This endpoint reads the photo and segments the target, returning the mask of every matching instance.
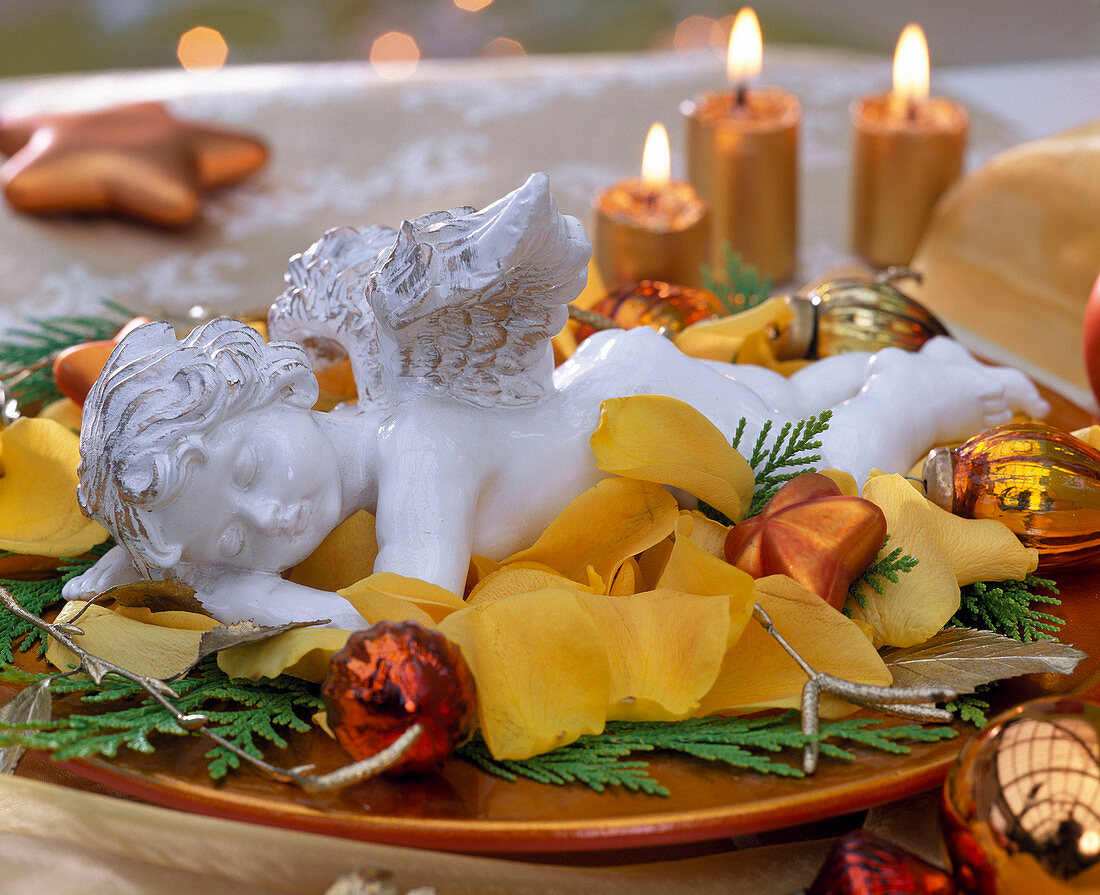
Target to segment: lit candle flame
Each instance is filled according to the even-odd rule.
[[[893,87],[892,102],[902,114],[912,114],[918,105],[928,99],[929,89],[929,54],[924,32],[918,24],[908,24],[900,35],[895,52],[893,67]]]
[[[762,38],[758,19],[752,8],[744,7],[738,12],[731,30],[727,56],[727,74],[730,82],[740,93],[749,81],[759,76],[762,66]]]
[[[670,179],[670,147],[667,131],[663,124],[658,122],[653,124],[649,130],[644,147],[642,165],[642,181],[647,187],[658,188],[667,184]]]

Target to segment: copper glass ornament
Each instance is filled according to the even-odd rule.
[[[707,290],[681,286],[655,280],[642,280],[611,291],[592,308],[594,312],[613,321],[620,327],[626,329],[647,325],[660,332],[669,333],[678,332],[699,320],[728,315],[729,311],[715,294]],[[583,326],[578,338],[586,338],[595,330]]]
[[[945,832],[960,892],[987,895],[1060,895],[1100,891],[1100,706],[1076,698],[1041,699],[1023,704],[993,720],[980,735],[964,747],[945,784],[943,806]]]
[[[891,268],[873,279],[850,278],[826,282],[804,295],[791,296],[788,301],[795,316],[790,325],[777,338],[775,350],[779,359],[820,358],[853,351],[877,351],[889,346],[915,351],[935,336],[948,335],[947,329],[934,314],[899,290],[894,283],[899,280],[916,276],[911,270]]]
[[[807,895],[953,895],[956,887],[948,874],[899,847],[863,830],[857,830],[838,839],[830,851],[816,878],[806,891]]]
[[[955,449],[940,448],[932,452],[923,467],[928,498],[960,517],[1000,519],[1028,546],[1039,549],[1039,569],[1047,570],[1094,563],[1100,559],[1100,451],[1063,431],[1039,423],[1012,423],[989,429]]]

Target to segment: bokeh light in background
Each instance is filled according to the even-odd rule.
[[[397,31],[389,31],[374,40],[371,47],[369,59],[380,76],[388,80],[397,80],[405,78],[414,73],[419,63],[420,53],[416,42],[410,35]]]
[[[99,0],[17,0],[0,4],[0,77],[56,72],[175,66],[179,37],[200,25],[218,32],[231,47],[233,64],[369,59],[374,41],[391,31],[410,36],[423,59],[476,57],[505,48],[498,38],[516,42],[528,55],[659,50],[724,57],[732,17],[742,0],[380,0]],[[970,0],[952,5],[938,0],[758,0],[755,4],[769,46],[809,44],[872,52],[888,59],[900,31],[909,21],[920,21],[935,49],[937,65],[1022,61],[1045,58],[1096,57],[1095,35],[1100,33],[1100,3],[1095,0],[1060,0],[1055,14],[1048,5],[1024,0]]]
[[[503,37],[497,37],[488,42],[482,50],[481,55],[487,57],[522,57],[526,56],[525,50],[519,42],[509,38]]]
[[[490,4],[493,0],[453,0],[455,6],[460,9],[472,12],[480,11]]]
[[[224,38],[217,30],[202,25],[186,31],[180,38],[177,47],[177,57],[183,68],[189,71],[211,71],[221,68],[225,63],[228,56],[228,46]]]

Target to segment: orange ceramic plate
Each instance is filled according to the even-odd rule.
[[[634,848],[697,842],[791,826],[852,812],[919,792],[939,784],[971,729],[959,724],[960,738],[916,747],[905,757],[858,749],[853,764],[825,759],[814,778],[791,779],[736,772],[701,761],[653,755],[650,772],[672,792],[669,798],[619,792],[597,794],[580,785],[562,787],[497,779],[462,761],[451,761],[436,774],[400,779],[378,778],[337,794],[307,794],[242,770],[221,783],[212,783],[204,773],[206,742],[198,738],[162,741],[154,755],[125,752],[113,760],[84,760],[68,764],[77,774],[149,801],[193,812],[356,839],[433,849],[472,852],[550,852]],[[1100,603],[1096,602],[1098,583],[1088,576],[1064,576],[1060,580],[1064,601],[1060,612],[1068,621],[1061,638],[1090,654],[1073,676],[1041,675],[1020,678],[1001,686],[998,698],[1006,705],[1044,694],[1070,692],[1100,697]],[[337,746],[323,734],[298,737],[277,760],[286,767],[309,762],[326,771],[347,761]],[[1089,422],[1083,412],[1055,396],[1054,421],[1071,428]],[[783,756],[797,764],[798,754]]]

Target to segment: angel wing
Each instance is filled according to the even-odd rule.
[[[533,403],[552,388],[553,363],[549,340],[566,323],[567,306],[583,289],[591,247],[580,221],[558,213],[545,174],[533,174],[524,185],[481,211],[466,207],[431,213],[403,223],[399,231],[379,227],[333,229],[305,252],[289,259],[285,290],[268,313],[271,336],[301,342],[316,365],[327,365],[348,353],[362,403],[395,404],[415,394],[446,396],[480,407]]]
[[[387,384],[397,395],[425,394],[449,397],[480,407],[527,405],[552,390],[553,361],[550,340],[567,321],[567,304],[579,294],[585,283],[591,246],[579,220],[558,213],[545,174],[533,174],[522,187],[480,211],[466,209],[430,214],[402,224],[390,254],[368,278],[367,298],[376,318],[382,372]]]
[[[348,355],[361,401],[381,402],[386,398],[375,317],[366,297],[369,276],[395,242],[396,232],[390,228],[373,226],[360,229],[345,227],[331,229],[306,251],[291,257],[284,278],[286,289],[271,306],[268,317],[268,328],[272,338],[297,342],[305,348],[315,369],[325,369]]]

